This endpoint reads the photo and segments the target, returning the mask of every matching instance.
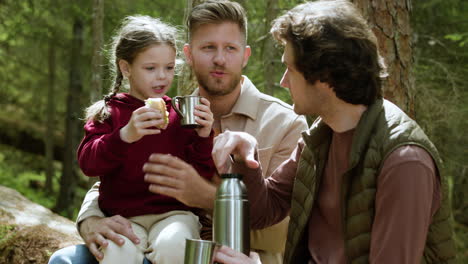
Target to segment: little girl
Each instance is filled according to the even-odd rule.
[[[148,190],[149,186],[144,180],[143,165],[152,153],[167,153],[191,163],[202,176],[209,178],[216,172],[211,158],[213,117],[208,100],[201,98],[201,105],[197,106],[195,114],[201,127],[194,130],[181,127],[179,117],[170,104],[171,99],[165,95],[172,83],[176,61],[176,29],[156,19],[146,16],[132,16],[124,19],[122,27],[114,41],[112,62],[116,69],[116,79],[111,93],[88,108],[86,113],[85,136],[78,149],[78,160],[83,173],[90,177],[99,176],[101,182],[99,192],[99,206],[107,216],[120,215],[129,219],[132,223],[133,230],[140,240],[140,244],[136,245],[122,235],[125,242],[121,248],[109,240],[109,246],[105,249],[102,263],[130,263],[141,264],[145,256],[154,264],[184,263],[185,238],[199,238],[200,225],[197,216],[193,214],[187,206],[172,198],[152,193]],[[166,103],[169,119],[168,126],[164,127],[163,113],[146,106],[144,100],[150,98],[162,98]],[[123,79],[128,80],[129,89],[128,93],[119,93]]]

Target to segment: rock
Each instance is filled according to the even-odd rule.
[[[74,222],[68,219],[58,215],[46,208],[30,201],[15,190],[0,185],[0,227],[0,263],[17,264],[22,264],[33,263],[38,264],[47,263],[50,255],[58,249],[71,245],[82,244],[83,242],[76,229]]]

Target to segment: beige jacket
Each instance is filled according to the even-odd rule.
[[[221,131],[229,130],[246,132],[252,135],[257,139],[259,149],[258,153],[260,162],[264,172],[264,176],[268,176],[284,161],[288,158],[294,149],[301,135],[301,131],[307,130],[307,124],[305,118],[294,113],[291,106],[278,99],[260,92],[246,76],[243,76],[243,81],[240,95],[230,114],[226,115],[221,118]],[[251,245],[252,249],[268,251],[269,252],[283,252],[286,238],[289,217],[281,222],[268,228],[260,230],[255,230],[251,232]],[[91,216],[99,216],[104,217],[104,214],[100,211],[97,200],[98,196],[99,181],[87,193],[77,218],[78,224],[85,219]]]

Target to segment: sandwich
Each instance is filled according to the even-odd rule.
[[[157,126],[157,128],[161,129],[165,129],[167,126],[169,122],[169,113],[167,110],[165,101],[161,98],[148,98],[145,102],[146,106],[160,111],[162,113],[164,122],[163,124]]]

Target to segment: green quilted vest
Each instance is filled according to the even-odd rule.
[[[448,187],[447,180],[440,172],[441,168],[441,161],[436,149],[419,126],[391,102],[384,100],[377,100],[363,114],[355,130],[350,155],[350,163],[349,170],[343,176],[342,195],[342,220],[344,233],[346,258],[350,264],[369,263],[371,231],[374,215],[374,207],[377,179],[383,162],[390,153],[397,148],[406,145],[416,145],[425,149],[433,158],[439,171],[441,179],[441,189],[443,196],[441,206],[434,216],[428,235],[421,263],[450,263],[455,262],[456,251],[452,236],[451,208],[448,197]],[[318,193],[317,189],[320,183],[328,153],[332,132],[330,128],[318,118],[309,131],[303,132],[303,138],[306,144],[302,152],[293,189],[291,205],[291,213],[284,259],[285,264],[307,263],[310,258],[307,239],[307,225],[313,205]]]

